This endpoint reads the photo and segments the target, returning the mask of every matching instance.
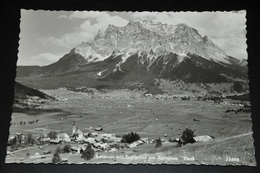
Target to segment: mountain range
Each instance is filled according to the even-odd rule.
[[[147,81],[151,82],[156,78],[161,78],[173,81],[177,80],[189,83],[231,83],[237,81],[247,81],[247,71],[246,60],[238,60],[237,58],[229,56],[222,50],[207,36],[202,37],[196,29],[190,27],[183,23],[176,25],[170,25],[148,21],[130,21],[125,27],[118,27],[110,24],[105,30],[99,30],[94,38],[75,47],[67,54],[62,57],[55,63],[45,66],[17,66],[18,77],[39,76],[49,77],[54,76],[63,80],[72,76],[75,78],[86,78],[87,84],[94,83],[97,85],[104,84],[110,87],[119,83],[121,87],[135,83],[136,85],[143,84]]]

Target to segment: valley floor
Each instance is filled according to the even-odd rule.
[[[94,128],[102,126],[103,130],[102,133],[110,133],[120,137],[132,131],[137,133],[143,138],[155,139],[159,137],[166,141],[172,138],[177,138],[181,136],[183,131],[187,128],[195,130],[195,135],[199,136],[204,135],[209,135],[215,137],[211,141],[188,144],[182,147],[176,148],[176,143],[163,143],[162,148],[155,148],[155,144],[148,144],[116,151],[97,153],[93,159],[86,161],[77,154],[63,154],[60,156],[67,159],[69,163],[146,163],[197,164],[244,165],[255,166],[254,151],[252,133],[252,126],[250,113],[241,112],[237,113],[231,112],[226,113],[226,109],[234,109],[239,108],[239,105],[225,104],[220,104],[204,101],[175,99],[167,100],[140,98],[111,98],[111,94],[107,97],[98,97],[91,99],[86,93],[78,93],[61,89],[55,90],[45,90],[44,92],[59,99],[60,100],[43,103],[40,108],[14,111],[12,118],[12,123],[16,123],[10,127],[10,136],[18,132],[25,134],[31,133],[35,136],[53,131],[61,132],[72,133],[72,126],[74,122],[84,133],[89,131],[90,127]],[[16,151],[6,157],[6,162],[22,162],[29,163],[33,161],[36,163],[46,163],[51,162],[53,153],[57,147],[56,145],[46,145],[41,148],[34,146]],[[40,153],[44,150],[52,151],[49,157],[37,159],[31,159],[25,154],[29,152],[31,156],[36,152]],[[37,120],[38,119],[37,123],[22,125],[18,123],[22,121]]]

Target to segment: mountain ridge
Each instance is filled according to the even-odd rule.
[[[222,62],[229,63],[227,55],[216,45],[206,36],[202,37],[196,29],[190,27],[185,24],[171,25],[154,23],[146,21],[138,21],[136,22],[130,21],[126,26],[122,27],[117,27],[113,25],[109,25],[106,30],[99,30],[97,34],[94,39],[89,42],[83,42],[79,45],[74,48],[83,56],[88,60],[90,54],[94,55],[97,57],[96,61],[103,60],[108,56],[115,50],[119,50],[119,52],[124,53],[135,53],[138,51],[144,51],[148,52],[151,50],[157,53],[166,51],[167,52],[173,52],[179,54],[196,53],[204,58],[208,59],[212,58]],[[85,50],[82,49],[85,47]]]
[[[233,82],[239,80],[247,80],[247,71],[246,62],[227,55],[207,36],[202,37],[196,29],[192,28],[187,25],[182,23],[177,25],[170,25],[148,21],[130,21],[126,26],[120,27],[110,25],[104,30],[99,30],[93,39],[82,43],[72,49],[71,51],[56,62],[47,66],[40,67],[28,75],[37,76],[37,75],[50,76],[56,75],[60,76],[73,75],[83,73],[92,81],[100,82],[109,81],[122,81],[129,83],[126,79],[132,79],[137,78],[139,83],[146,78],[140,77],[141,73],[148,75],[151,79],[155,77],[173,80],[181,80],[190,83],[194,82],[213,83],[220,83]]]

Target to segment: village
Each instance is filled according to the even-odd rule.
[[[106,157],[130,155],[134,157],[142,154],[151,153],[151,157],[158,152],[168,150],[172,152],[179,148],[186,148],[187,143],[201,145],[207,144],[225,138],[249,132],[250,126],[241,126],[240,121],[244,124],[244,120],[248,113],[239,110],[245,106],[238,101],[221,98],[217,100],[212,96],[206,96],[202,97],[189,95],[145,94],[122,90],[106,92],[97,91],[88,93],[71,91],[64,88],[60,88],[56,90],[47,90],[44,92],[56,99],[53,100],[43,99],[37,97],[29,97],[26,99],[16,99],[14,105],[14,112],[10,130],[9,145],[7,149],[6,163],[92,163],[106,163],[111,161],[104,159]],[[93,157],[89,160],[81,157],[90,145],[93,152]],[[190,139],[183,140],[184,133],[186,128],[191,131]],[[123,136],[134,136],[138,136],[134,140],[126,141]],[[52,161],[58,151],[60,160],[56,162]],[[220,123],[211,124],[212,117]],[[234,131],[228,135],[223,131],[230,131],[232,127]],[[127,163],[131,162],[124,159],[119,162]],[[234,130],[239,127],[242,132]],[[231,118],[236,115],[236,119]]]
[[[59,133],[52,131],[47,134],[37,135],[39,136],[33,135],[37,138],[34,138],[30,133],[26,136],[21,133],[17,133],[13,136],[10,136],[9,140],[10,150],[7,151],[7,156],[11,156],[14,155],[21,150],[28,150],[27,153],[23,152],[27,156],[20,156],[18,160],[24,162],[28,162],[33,163],[37,162],[37,159],[40,159],[40,162],[44,162],[46,159],[50,161],[58,150],[61,153],[69,153],[73,155],[79,155],[83,153],[90,144],[95,153],[112,152],[119,150],[123,150],[129,148],[134,148],[141,145],[151,144],[155,144],[155,148],[160,147],[164,144],[175,142],[178,143],[182,142],[183,138],[167,139],[168,134],[164,134],[162,138],[153,139],[145,138],[140,138],[130,143],[123,141],[123,137],[118,137],[114,134],[102,133],[102,127],[98,127],[93,129],[90,127],[89,131],[93,131],[88,133],[84,133],[78,128],[74,122],[72,129],[72,134],[70,135],[64,132]],[[212,136],[204,135],[202,136],[194,136],[191,143],[200,142],[206,142],[212,140]],[[68,155],[65,157],[61,157],[60,163],[64,163],[68,162]],[[53,148],[53,146],[57,146],[55,150],[44,149],[48,146],[52,146],[48,148]],[[33,148],[39,149],[34,153],[29,152]],[[137,134],[132,132],[127,135],[133,134]]]
[[[89,143],[96,153],[101,152],[108,152],[126,148],[132,148],[141,145],[147,144],[153,142],[146,138],[142,138],[134,142],[130,143],[121,143],[122,138],[116,136],[115,134],[101,133],[103,127],[98,127],[94,129],[90,128],[91,133],[84,133],[78,128],[74,122],[72,129],[72,134],[70,135],[64,132],[58,133],[53,131],[47,134],[40,135],[36,136],[35,141],[30,143],[29,137],[30,135],[25,136],[25,135],[21,133],[17,133],[9,138],[10,151],[7,151],[7,155],[11,155],[19,150],[23,150],[27,148],[36,147],[42,149],[42,146],[51,145],[57,145],[58,147],[61,145],[70,145],[70,149],[69,149],[72,154],[81,154],[86,148]],[[29,158],[32,159],[40,158],[44,159],[47,157],[52,157],[51,153],[54,152],[47,150],[42,150],[42,152],[35,152],[34,155],[30,155]],[[21,146],[14,149],[11,145]],[[66,158],[61,161],[66,162]],[[27,142],[28,146],[24,144]],[[21,157],[20,160],[24,160]],[[30,139],[33,140],[35,139]]]

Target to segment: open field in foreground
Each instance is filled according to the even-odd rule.
[[[12,122],[28,121],[38,119],[38,123],[22,125],[12,125],[10,129],[10,135],[20,132],[24,134],[32,133],[33,135],[46,134],[51,131],[64,132],[71,134],[73,122],[85,133],[90,132],[90,127],[94,127],[103,126],[103,133],[112,133],[120,137],[132,131],[138,133],[141,138],[146,138],[155,139],[160,137],[168,141],[169,138],[175,138],[180,137],[186,128],[195,129],[195,136],[206,135],[214,136],[215,138],[208,142],[189,144],[183,147],[176,148],[176,143],[165,143],[162,148],[155,148],[153,144],[149,144],[127,149],[97,154],[92,160],[88,161],[83,160],[79,155],[71,154],[63,154],[61,157],[67,158],[69,163],[79,163],[83,162],[102,163],[163,163],[210,164],[233,165],[255,165],[253,142],[251,131],[252,126],[250,114],[241,112],[235,114],[234,112],[224,113],[227,109],[239,107],[235,105],[223,105],[210,102],[200,101],[181,100],[177,99],[173,100],[142,99],[88,99],[85,94],[68,91],[61,89],[56,90],[45,90],[46,93],[60,98],[60,100],[46,103],[38,110],[27,109],[27,110],[14,112],[12,116]],[[30,148],[18,150],[13,154],[7,156],[6,162],[26,162],[30,163],[32,159],[24,157],[28,151],[33,153],[40,152],[36,145]],[[58,147],[55,145],[47,145],[42,148],[53,151]],[[34,162],[51,162],[51,157],[44,158]],[[227,161],[229,158],[239,158],[239,161]],[[125,159],[126,156],[137,156],[132,158]],[[163,136],[167,133],[167,137]],[[165,157],[160,159],[157,157]]]

